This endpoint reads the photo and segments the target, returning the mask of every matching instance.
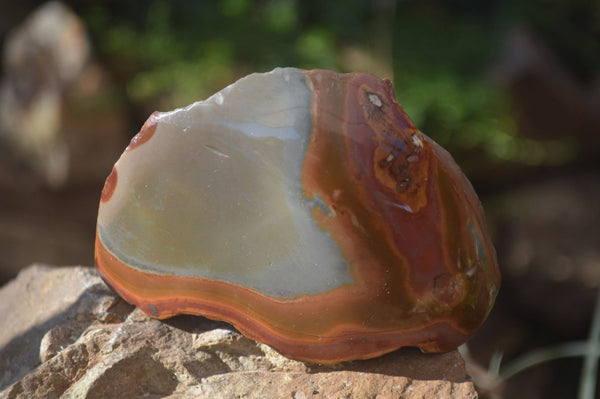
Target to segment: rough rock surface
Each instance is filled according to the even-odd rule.
[[[40,397],[51,398],[110,398],[114,397],[179,398],[285,397],[290,398],[424,398],[476,398],[477,394],[466,373],[463,360],[456,351],[444,354],[427,355],[409,348],[375,359],[351,362],[333,366],[314,365],[287,359],[267,346],[245,338],[229,325],[199,317],[181,316],[165,321],[153,320],[120,299],[106,286],[93,268],[85,267],[55,268],[35,264],[21,272],[18,277],[0,290],[0,390],[0,398]]]

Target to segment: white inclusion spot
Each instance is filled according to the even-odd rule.
[[[417,134],[413,134],[412,137],[412,141],[415,147],[419,148],[419,149],[423,148],[423,143],[421,139]]]
[[[366,233],[366,231],[363,226],[359,223],[358,219],[355,214],[351,214],[351,221],[354,226],[364,233]]]
[[[388,203],[395,207],[402,209],[410,213],[413,213],[414,215],[414,212],[410,206],[406,204],[404,204],[388,201]]]
[[[216,92],[212,97],[213,100],[216,104],[221,105],[223,104],[223,96],[221,92]]]
[[[266,120],[259,123],[258,122],[242,123],[236,123],[224,121],[219,123],[227,127],[245,134],[250,137],[262,138],[269,137],[274,137],[280,139],[299,139],[300,135],[294,127],[275,123],[271,121]]]
[[[204,147],[212,152],[217,155],[224,158],[229,158],[231,157],[227,154],[221,151],[215,147],[208,145],[204,145]]]
[[[368,94],[369,101],[374,105],[378,107],[382,107],[382,103],[380,99],[377,95],[373,94]]]

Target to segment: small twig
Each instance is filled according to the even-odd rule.
[[[575,342],[570,342],[536,350],[529,352],[510,362],[507,366],[503,367],[500,373],[500,377],[505,380],[529,368],[545,362],[561,358],[587,356],[589,349],[589,343],[586,341],[577,341]]]
[[[497,351],[495,352],[494,352],[489,362],[488,367],[488,372],[492,375],[496,377],[500,376],[500,366],[502,362],[503,356],[503,352],[499,352]]]
[[[579,399],[593,399],[595,395],[597,375],[598,375],[598,358],[600,354],[600,289],[599,289],[595,306],[587,349],[582,370],[579,391]]]
[[[575,357],[584,357],[584,363],[580,383],[578,399],[594,399],[598,372],[598,361],[600,357],[600,288],[597,297],[588,341],[580,341],[570,342],[532,351],[510,362],[507,366],[503,367],[499,374],[501,379],[506,380],[530,367],[536,366],[542,363],[560,358]],[[501,358],[490,361],[490,371],[493,371],[501,363]]]

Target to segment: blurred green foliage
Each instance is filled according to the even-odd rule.
[[[492,167],[496,164],[508,161],[513,163],[529,165],[559,165],[569,161],[576,155],[576,145],[568,136],[563,139],[537,140],[520,136],[507,94],[493,85],[487,75],[501,47],[502,31],[501,26],[506,20],[492,20],[485,15],[485,9],[475,13],[476,7],[470,7],[467,13],[450,2],[443,6],[421,3],[398,10],[394,25],[394,70],[395,84],[400,101],[417,126],[454,154],[461,166],[472,174],[479,168]]]
[[[267,71],[285,65],[313,68],[317,67],[337,69],[335,32],[319,24],[307,24],[300,20],[300,1],[280,0],[253,2],[249,0],[194,1],[169,1],[155,0],[139,3],[97,4],[82,11],[99,49],[126,86],[127,93],[133,101],[145,101],[149,99],[159,99],[159,105],[168,108],[184,105],[204,98],[232,82],[242,75],[256,71]]]
[[[493,86],[486,74],[500,51],[503,34],[511,25],[525,23],[543,33],[556,52],[563,56],[582,80],[591,79],[600,67],[600,4],[583,0],[511,0],[482,2],[474,0],[425,1],[361,0],[331,1],[307,0],[248,0],[176,1],[148,0],[135,2],[83,2],[78,10],[87,22],[97,47],[131,102],[141,104],[150,103],[161,109],[183,106],[206,97],[246,74],[257,71],[267,71],[277,66],[295,66],[303,68],[324,68],[347,72],[364,68],[365,60],[376,71],[392,71],[399,100],[420,129],[449,149],[468,172],[506,162],[524,165],[561,165],[576,157],[578,147],[568,138],[547,140],[521,137],[507,93]],[[347,56],[349,47],[363,62]]]

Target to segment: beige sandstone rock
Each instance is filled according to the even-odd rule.
[[[199,317],[181,316],[164,321],[153,320],[120,299],[104,284],[94,269],[85,267],[55,268],[35,264],[26,269],[15,279],[0,290],[0,390],[0,398],[40,397],[49,398],[113,398],[117,397],[174,398],[280,398],[476,398],[477,394],[466,373],[463,360],[456,351],[444,354],[428,355],[409,348],[375,359],[351,362],[333,366],[314,365],[287,359],[267,346],[245,338],[229,325]]]

